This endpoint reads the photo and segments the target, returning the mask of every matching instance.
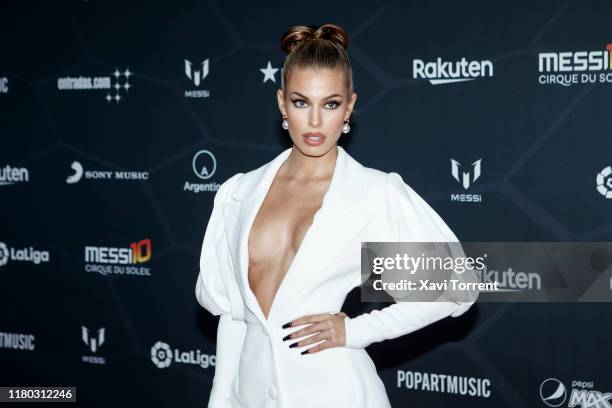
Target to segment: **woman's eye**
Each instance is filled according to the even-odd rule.
[[[327,110],[328,109],[336,109],[342,103],[334,101],[331,101],[324,104]],[[293,102],[294,106],[298,108],[302,108],[307,107],[308,103],[304,100],[295,100],[291,102]]]
[[[335,101],[331,101],[326,104],[330,109],[336,109],[340,104],[340,103]]]

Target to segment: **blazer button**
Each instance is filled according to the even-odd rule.
[[[276,399],[278,395],[278,392],[275,386],[271,386],[268,391],[269,395],[271,399]]]

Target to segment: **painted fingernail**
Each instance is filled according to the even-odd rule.
[[[287,323],[283,325],[282,326],[283,329],[288,328],[292,326],[292,322],[288,322],[290,323]]]
[[[306,354],[310,351],[309,350],[305,350],[301,352],[302,356],[304,354]]]
[[[282,338],[284,339],[281,340],[285,341],[289,339],[290,339],[291,334],[288,335]]]
[[[297,346],[298,344],[298,342],[294,343],[288,346],[291,348],[293,348]]]

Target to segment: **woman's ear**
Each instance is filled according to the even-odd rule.
[[[355,100],[356,102],[357,97],[357,93],[355,92],[353,92],[349,100],[348,105],[348,109],[347,116],[349,116],[351,115],[354,110]],[[348,121],[348,117],[346,118]]]
[[[279,109],[284,118],[285,117],[286,117],[285,105],[284,96],[283,90],[279,88],[277,91],[277,101]]]

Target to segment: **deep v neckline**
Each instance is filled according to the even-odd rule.
[[[265,191],[258,198],[256,208],[250,218],[245,241],[247,258],[246,267],[246,286],[250,295],[253,299],[259,310],[263,319],[267,322],[272,314],[276,300],[292,270],[296,260],[302,252],[302,249],[310,234],[316,222],[318,216],[325,206],[326,200],[337,175],[339,157],[341,153],[337,146],[337,154],[332,175],[327,188],[323,195],[321,206],[314,212],[311,223],[307,228],[305,233],[287,269],[282,276],[279,286],[273,296],[268,312],[268,316],[265,315],[257,298],[251,287],[249,278],[250,260],[249,241],[253,226],[266,198],[270,192],[272,186],[281,168],[288,159],[288,157],[277,167],[269,182],[265,187]]]

